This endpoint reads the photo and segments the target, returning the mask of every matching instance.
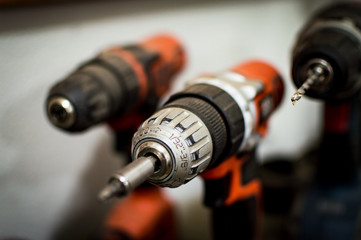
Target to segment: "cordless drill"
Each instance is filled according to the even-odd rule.
[[[254,149],[259,139],[266,133],[268,120],[271,114],[277,107],[281,101],[283,93],[283,82],[278,72],[271,66],[266,63],[258,61],[249,61],[217,75],[204,75],[188,82],[186,87],[183,91],[171,96],[167,103],[141,125],[133,137],[132,150],[133,162],[113,175],[108,184],[98,196],[103,200],[126,195],[146,180],[156,185],[174,188],[186,183],[202,173],[206,183],[205,204],[213,208],[215,224],[218,217],[229,215],[235,222],[230,225],[220,225],[216,227],[215,231],[216,238],[228,236],[248,225],[239,225],[230,232],[230,228],[243,223],[241,213],[232,211],[232,205],[235,211],[242,207],[236,203],[253,197],[258,202],[252,206],[258,209],[261,185],[254,173]],[[254,234],[254,228],[250,229],[244,229]],[[252,208],[252,215],[256,211]]]
[[[361,215],[361,186],[359,173],[361,156],[361,106],[360,102],[361,76],[361,2],[353,1],[348,1],[324,8],[315,15],[310,20],[300,32],[293,50],[292,63],[292,75],[294,83],[299,88],[291,99],[293,103],[301,98],[304,94],[314,98],[325,100],[324,125],[324,131],[317,157],[316,172],[314,182],[306,195],[300,233],[301,239],[358,239],[356,227]]]
[[[83,64],[71,74],[51,88],[46,105],[48,117],[52,124],[62,130],[73,133],[82,132],[99,123],[108,123],[116,137],[116,150],[128,154],[130,150],[132,137],[138,126],[155,111],[162,96],[167,92],[174,77],[183,67],[185,62],[185,52],[180,42],[171,36],[165,35],[157,35],[140,43],[123,46],[112,47],[102,52],[93,59]],[[159,239],[160,235],[167,233],[172,236],[173,221],[172,217],[173,211],[171,203],[161,191],[152,185],[144,185],[126,201],[116,204],[106,218],[102,239],[121,239],[125,236],[129,239],[139,239],[139,236],[147,236],[147,239]],[[130,214],[136,219],[142,219],[135,228],[123,219]],[[168,231],[148,231],[144,229],[160,228],[166,223]],[[147,214],[138,210],[143,208],[144,204],[153,206],[147,209]],[[131,159],[129,154],[127,161]],[[124,208],[128,214],[124,214]]]

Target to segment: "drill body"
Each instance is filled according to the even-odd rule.
[[[321,182],[338,182],[347,181],[357,176],[360,165],[361,127],[360,120],[361,58],[361,3],[354,1],[336,4],[321,10],[307,23],[300,33],[293,51],[292,66],[292,74],[295,85],[303,87],[306,83],[306,95],[325,101],[324,130],[319,156],[318,177]],[[345,159],[339,164],[340,158]]]
[[[361,115],[360,93],[361,83],[361,3],[356,1],[347,1],[323,9],[314,16],[310,20],[300,32],[293,51],[292,64],[292,75],[295,85],[300,88],[298,92],[305,95],[325,101],[324,122],[324,130],[317,156],[316,169],[313,181],[304,199],[304,211],[301,218],[300,239],[359,239],[361,208],[360,199],[361,183],[360,179]],[[293,101],[297,99],[297,92],[292,99]]]
[[[125,168],[114,175],[111,181],[120,182],[124,187],[122,195],[132,190],[138,181],[142,182],[146,180],[154,184],[164,187],[177,187],[186,183],[203,172],[219,165],[227,158],[237,153],[252,150],[261,136],[265,134],[267,119],[280,102],[283,94],[283,83],[277,71],[272,67],[262,62],[250,61],[218,75],[205,75],[190,81],[184,90],[172,96],[164,106],[145,121],[134,135],[132,143],[132,157],[134,161]],[[142,164],[142,168],[137,166]]]
[[[158,111],[141,125],[133,138],[133,160],[151,153],[148,150],[153,149],[152,144],[156,145],[154,149],[160,148],[165,155],[157,156],[158,150],[151,154],[163,159],[166,164],[162,164],[155,174],[149,178],[151,182],[164,187],[177,187],[189,181],[206,170],[217,166],[225,159],[239,152],[253,149],[259,137],[264,134],[266,121],[272,112],[280,102],[283,88],[282,82],[277,72],[266,64],[259,62],[249,62],[217,76],[203,76],[190,81],[185,90],[172,96],[168,102]],[[267,75],[263,76],[262,69],[267,68]]]
[[[268,118],[280,103],[283,95],[283,82],[279,74],[272,66],[260,61],[249,61],[217,75],[203,75],[188,82],[184,90],[170,97],[166,104],[144,122],[133,136],[132,150],[133,162],[113,175],[110,179],[108,184],[99,195],[102,200],[126,195],[143,182],[147,181],[159,186],[174,188],[186,183],[200,174],[205,181],[205,196],[204,203],[213,210],[214,222],[214,235],[216,239],[222,239],[233,236],[240,226],[246,239],[255,239],[259,233],[261,201],[261,184],[257,175],[257,165],[254,154],[255,148],[261,137],[266,134]]]
[[[114,174],[111,178],[108,185],[100,195],[100,199],[107,199],[114,196],[125,196],[141,183],[146,180],[158,186],[174,188],[186,183],[200,174],[205,181],[206,188],[205,197],[205,204],[214,210],[215,237],[220,239],[226,236],[233,236],[235,229],[230,229],[236,225],[241,224],[248,239],[254,239],[256,229],[252,224],[259,220],[256,216],[260,207],[261,186],[256,174],[257,167],[254,156],[254,150],[261,137],[266,134],[267,126],[267,121],[281,101],[283,93],[283,82],[278,72],[268,64],[258,61],[249,61],[217,75],[207,74],[189,81],[184,90],[170,97],[166,104],[144,122],[134,135],[132,143],[132,157],[134,161],[124,168]],[[221,224],[226,215],[232,224]]]
[[[138,126],[155,111],[161,98],[168,90],[174,77],[183,67],[185,60],[185,55],[182,45],[173,37],[165,35],[158,35],[137,44],[113,47],[102,52],[93,59],[85,63],[64,79],[52,87],[49,93],[46,106],[49,119],[53,125],[66,132],[75,133],[82,132],[100,123],[106,123],[115,135],[115,150],[127,154],[125,161],[130,162],[131,139]],[[155,186],[145,184],[125,202],[121,202],[115,205],[107,216],[103,228],[102,239],[174,239],[174,228],[173,206],[170,200]],[[130,215],[138,221],[136,226],[126,219]],[[160,230],[166,225],[167,231]],[[146,207],[152,205],[151,209]]]

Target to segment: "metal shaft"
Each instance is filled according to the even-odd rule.
[[[292,104],[295,105],[296,103],[296,101],[300,100],[302,96],[306,93],[306,91],[310,89],[310,88],[315,82],[318,78],[318,75],[312,74],[311,74],[297,91],[292,95],[291,100]]]
[[[148,179],[155,171],[156,166],[157,158],[153,156],[149,156],[145,157],[141,157],[132,162],[122,169],[113,175],[108,184],[99,194],[99,198],[102,202],[112,198],[116,196],[121,197],[126,195],[132,191],[137,187]]]

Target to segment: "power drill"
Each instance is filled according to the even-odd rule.
[[[80,132],[99,123],[107,121],[115,131],[128,129],[132,126],[137,126],[145,119],[144,115],[148,113],[147,117],[155,110],[161,96],[166,93],[174,76],[182,69],[185,61],[185,55],[182,45],[173,37],[166,35],[157,35],[139,44],[112,47],[102,52],[93,59],[85,63],[63,80],[54,85],[49,92],[46,105],[48,117],[53,125],[68,132]]]
[[[97,124],[105,122],[110,126],[116,137],[115,147],[118,152],[130,153],[131,144],[132,137],[138,126],[156,110],[162,96],[167,92],[174,77],[183,67],[185,63],[185,53],[182,45],[178,40],[168,35],[156,35],[140,43],[123,46],[112,47],[102,52],[93,59],[83,64],[71,74],[51,88],[46,105],[48,117],[52,124],[62,130],[72,133],[82,132]],[[166,232],[172,236],[173,218],[172,220],[173,206],[160,190],[149,184],[143,186],[127,200],[116,204],[106,218],[102,239],[118,239],[125,235],[130,239],[145,235],[150,239],[157,239]],[[122,221],[125,217],[123,208],[136,219],[142,219],[135,228],[129,225],[129,221]],[[152,209],[148,209],[148,214],[140,213],[139,209],[145,203],[152,205]],[[142,231],[153,227],[159,227],[159,231]],[[168,231],[162,231],[161,227],[166,223]],[[130,154],[125,161],[131,161]]]
[[[359,172],[361,156],[361,106],[360,102],[361,76],[361,2],[353,1],[348,1],[326,7],[313,16],[300,32],[293,51],[292,62],[292,75],[295,86],[300,87],[291,99],[293,103],[298,100],[305,94],[311,97],[324,100],[325,104],[323,137],[317,155],[316,172],[314,181],[305,197],[300,233],[301,239],[357,239],[357,225],[361,226],[359,220],[361,216],[361,185]]]
[[[259,61],[249,61],[217,75],[206,74],[188,82],[184,90],[172,96],[164,106],[143,123],[133,137],[132,146],[132,157],[134,161],[113,175],[108,184],[99,195],[100,199],[105,200],[126,195],[146,180],[158,186],[174,188],[186,183],[202,173],[206,182],[205,205],[224,210],[223,206],[230,206],[238,201],[258,194],[260,190],[260,183],[249,174],[243,174],[246,170],[241,168],[247,165],[253,166],[245,162],[252,162],[254,148],[261,137],[267,132],[267,120],[280,103],[283,95],[283,82],[278,72],[269,64]],[[240,219],[237,211],[234,217]],[[225,232],[226,236],[233,232]]]

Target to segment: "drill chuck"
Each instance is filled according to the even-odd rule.
[[[177,187],[193,178],[206,169],[211,160],[213,147],[210,133],[207,128],[205,123],[195,114],[185,109],[173,107],[169,107],[161,110],[147,120],[139,129],[133,138],[133,160],[151,154],[157,156],[160,162],[160,167],[153,175],[149,177],[148,181],[157,185],[167,187]]]
[[[115,114],[125,103],[124,93],[126,88],[120,86],[116,76],[109,70],[98,64],[86,64],[84,68],[79,69],[64,80],[56,84],[50,91],[47,101],[47,112],[49,120],[56,126],[61,129],[72,132],[82,131],[93,125],[102,121]],[[104,80],[107,84],[102,84]]]
[[[296,101],[300,100],[305,93],[311,89],[317,89],[321,91],[329,86],[333,78],[333,68],[329,63],[322,59],[311,59],[305,67],[302,73],[304,74],[303,79],[306,79],[301,86],[291,98],[292,104],[295,105]]]
[[[157,104],[159,99],[167,90],[174,75],[182,69],[185,60],[184,51],[180,43],[175,39],[169,36],[163,35],[158,35],[139,44],[111,48],[104,51],[94,58],[84,64],[63,80],[54,85],[50,90],[46,105],[48,117],[52,124],[68,132],[79,132],[84,130],[103,121],[114,122],[140,106],[146,105],[153,109]]]
[[[311,19],[300,32],[293,51],[292,58],[292,77],[295,84],[299,88],[300,95],[306,94],[311,97],[325,99],[341,99],[350,97],[361,88],[361,81],[359,80],[361,71],[360,67],[361,61],[361,21],[361,3],[340,3],[322,10]],[[317,69],[323,70],[322,74],[317,74]],[[292,101],[297,100],[293,96]]]

